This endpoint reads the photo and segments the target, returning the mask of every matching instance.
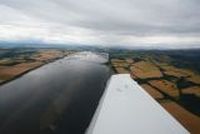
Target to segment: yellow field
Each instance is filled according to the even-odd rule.
[[[200,84],[200,75],[196,75],[198,74],[194,75],[196,74],[192,75],[191,77],[187,78],[186,79],[197,84]]]
[[[63,52],[56,50],[51,50],[47,51],[41,51],[37,54],[33,56],[33,60],[34,59],[38,61],[44,61],[51,60],[62,57],[63,56],[64,56]]]
[[[182,96],[186,95],[193,95],[199,97],[200,97],[200,86],[196,85],[200,83],[200,75],[190,70],[186,69],[178,68],[174,66],[170,65],[166,63],[160,63],[156,61],[151,61],[147,59],[140,60],[136,62],[135,63],[134,59],[126,58],[128,59],[117,59],[111,60],[111,63],[113,67],[116,71],[116,73],[130,73],[131,77],[137,81],[142,83],[141,84],[141,85],[146,92],[148,93],[155,99],[170,113],[193,134],[199,134],[200,132],[200,117],[193,114],[193,112],[189,111],[188,111],[181,105],[179,105],[175,102],[180,102],[180,104],[181,104],[181,100]],[[185,87],[182,89],[178,89],[177,84],[182,78],[186,81],[194,82],[187,86],[189,87]],[[169,98],[163,97],[167,94]],[[184,80],[183,83],[179,83],[184,85]]]
[[[126,69],[122,67],[117,67],[115,68],[117,73],[122,74],[126,74],[130,72]]]
[[[31,63],[23,63],[12,66],[4,67],[6,66],[0,66],[0,74],[1,80],[8,80],[14,78],[14,77],[23,73],[27,71],[35,68],[43,64],[42,62],[35,62]]]
[[[148,83],[162,91],[170,96],[174,97],[178,97],[179,95],[179,91],[175,84],[169,81],[165,80],[151,80],[153,81],[149,81]]]
[[[71,52],[55,50],[42,50],[38,51],[32,55],[30,54],[27,60],[25,57],[27,56],[23,55],[19,55],[16,57],[10,58],[6,58],[0,59],[0,83],[1,83],[8,80],[12,79],[26,72],[42,65],[58,58],[64,57],[65,56],[71,54]]]
[[[170,101],[172,102],[161,103],[161,104],[168,112],[172,114],[172,116],[176,118],[191,134],[199,134],[200,130],[200,126],[199,128],[200,122],[200,117],[197,116],[188,111],[179,105],[174,102]]]
[[[200,87],[198,86],[193,86],[191,87],[190,87],[182,89],[182,93],[185,94],[194,94],[200,97]]]
[[[153,98],[157,99],[161,99],[165,97],[158,91],[154,88],[147,84],[143,84],[141,85]]]
[[[163,76],[161,72],[158,67],[157,67],[151,63],[150,62],[142,61],[140,62],[138,62],[134,64],[130,67],[131,73],[135,75],[136,76],[141,79],[154,78],[161,78]]]

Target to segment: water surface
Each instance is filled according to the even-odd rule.
[[[100,98],[104,90],[106,82],[110,75],[110,69],[106,66],[102,64],[97,63],[98,59],[97,56],[95,62],[88,60],[85,61],[80,58],[72,56],[73,57],[68,57],[43,66],[42,67],[28,73],[19,78],[4,85],[0,86],[0,133],[3,134],[64,134],[80,134],[84,133],[89,124],[98,104]]]

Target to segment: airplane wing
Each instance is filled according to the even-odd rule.
[[[188,134],[189,132],[174,118],[163,108],[140,86],[131,78],[129,74],[121,74],[117,75],[113,75],[110,79],[104,94],[101,100],[97,109],[90,125],[85,134]]]

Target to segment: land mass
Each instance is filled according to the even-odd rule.
[[[119,74],[129,73],[132,77],[136,81],[155,99],[170,113],[178,120],[192,133],[196,133],[196,134],[200,132],[199,124],[200,124],[200,71],[199,67],[200,67],[198,59],[200,55],[198,50],[182,50],[160,51],[148,51],[144,50],[136,51],[132,51],[119,50],[110,52],[110,63],[115,72]]]
[[[32,70],[57,59],[62,58],[71,54],[75,52],[80,51],[89,50],[97,52],[104,52],[109,53],[109,63],[106,65],[113,69],[114,73],[121,74],[130,74],[132,78],[136,81],[156,100],[184,126],[192,133],[200,133],[199,123],[200,125],[200,61],[199,63],[200,55],[200,50],[139,50],[111,49],[99,48],[79,47],[77,48],[70,49],[68,48],[58,48],[60,49],[52,48],[8,48],[4,48],[0,49],[0,84],[3,84],[16,78]]]
[[[19,77],[24,74],[45,64],[49,63],[53,61],[64,57],[69,55],[73,53],[74,51],[63,50],[59,49],[30,49],[28,48],[24,49],[20,48],[16,49],[17,48],[13,49],[0,49],[0,84],[3,84],[16,78]]]

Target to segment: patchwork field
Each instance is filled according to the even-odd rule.
[[[50,62],[68,55],[74,52],[70,51],[63,50],[49,49],[33,49],[35,50],[27,49],[1,49],[0,52],[0,84],[2,84],[15,78],[18,77],[27,72],[43,65]]]
[[[124,55],[115,53],[111,57],[111,65],[115,72],[116,73],[129,73],[132,77],[135,80],[155,99],[170,113],[178,120],[192,133],[196,134],[200,133],[199,124],[200,126],[200,73],[195,70],[189,66],[177,66],[182,64],[182,60],[181,62],[178,61],[174,63],[173,58],[167,55],[160,55],[158,56],[152,53],[144,52],[133,52],[125,53],[124,51]],[[187,60],[183,62],[191,63]]]
[[[108,65],[113,69],[115,73],[124,74],[130,74],[132,78],[136,81],[156,100],[171,114],[178,120],[193,134],[199,134],[200,132],[199,126],[200,122],[200,65],[199,61],[200,57],[200,51],[186,51],[182,52],[176,51],[131,51],[113,50],[109,50],[110,57],[110,61]],[[45,64],[73,53],[75,51],[71,51],[62,49],[0,49],[0,84],[7,82],[16,78],[22,75],[27,72],[32,70]]]
[[[200,119],[197,115],[193,114],[182,107],[176,103],[174,102],[170,101],[168,102],[164,102],[160,104],[170,113],[180,122],[181,122],[183,126],[187,128],[191,134],[198,134],[200,131],[199,123],[200,125]]]
[[[133,64],[130,66],[130,70],[131,74],[138,78],[142,79],[155,78],[161,78],[163,76],[161,72],[158,67],[157,67],[153,64],[149,62],[143,61],[139,61],[141,62],[136,62],[138,63]]]

